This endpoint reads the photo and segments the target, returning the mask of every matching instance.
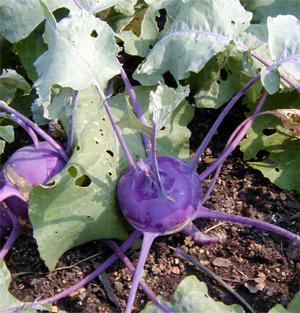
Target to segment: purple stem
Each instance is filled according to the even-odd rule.
[[[73,0],[73,1],[78,8],[80,9],[84,9],[81,5],[77,0]]]
[[[144,116],[142,111],[135,93],[133,88],[123,67],[121,69],[121,76],[123,80],[128,91],[129,95],[132,100],[137,116],[138,119],[144,124],[146,124],[146,120]],[[150,157],[151,152],[147,149],[150,143],[149,139],[146,135],[142,135],[146,154],[147,157]],[[120,63],[117,57],[116,56],[116,60],[119,64]]]
[[[75,94],[73,95],[72,104],[73,109],[72,110],[72,114],[70,118],[70,126],[68,139],[66,149],[67,156],[71,154],[71,150],[73,142],[75,129],[75,112],[76,104],[78,96],[79,91],[75,91]]]
[[[211,271],[206,267],[203,265],[190,255],[184,251],[178,246],[174,254],[174,255],[183,259],[191,263],[196,266],[202,270],[210,276],[221,285],[235,296],[250,312],[254,313],[253,309],[251,307],[246,301],[244,298],[243,298],[237,293],[227,284],[218,276]],[[175,311],[179,310],[179,308],[183,306],[186,306],[190,303],[186,303],[176,307]]]
[[[260,221],[245,217],[233,215],[222,212],[211,210],[201,205],[198,206],[197,214],[193,217],[195,218],[216,219],[220,221],[226,221],[243,224],[267,230],[278,234],[291,240],[295,241],[300,244],[300,239],[299,235],[293,233],[275,225],[266,222]]]
[[[69,159],[68,155],[66,153],[59,143],[57,143],[54,139],[41,129],[38,125],[34,123],[23,115],[11,107],[8,106],[5,102],[1,101],[0,102],[0,108],[8,112],[21,120],[34,131],[39,135],[46,141],[55,149],[56,149],[58,153],[62,158],[67,163]]]
[[[26,124],[20,119],[10,114],[11,115],[8,115],[3,112],[0,113],[0,118],[8,118],[22,127],[28,134],[31,138],[33,142],[35,147],[38,149],[38,146],[39,142],[37,137],[34,131]]]
[[[242,122],[236,129],[230,137],[221,156],[217,159],[222,159],[222,161],[217,167],[212,181],[209,187],[201,201],[202,204],[206,201],[212,190],[216,182],[222,167],[224,161],[227,156],[227,153],[225,154],[226,156],[224,158],[223,155],[228,148],[230,152],[228,155],[233,151],[232,148],[235,149],[235,148],[239,143],[239,142],[235,145],[234,137],[241,131],[241,134],[246,134],[252,125],[254,121],[254,119],[259,115],[257,115],[265,101],[268,94],[267,91],[264,91],[263,94],[260,99],[254,110],[250,119],[249,118]],[[204,175],[202,172],[200,175],[202,178],[202,174]]]
[[[153,119],[153,129],[151,141],[151,157],[153,170],[155,181],[157,186],[158,194],[159,192],[159,197],[164,198],[166,198],[166,194],[163,186],[161,183],[161,182],[158,165],[156,154],[156,124]]]
[[[111,240],[103,240],[106,244],[110,246],[119,257],[120,259],[128,269],[130,272],[132,276],[134,276],[135,270],[134,266],[133,265],[129,259],[125,254],[126,253],[122,252],[119,246]],[[141,281],[139,283],[142,288],[144,291],[148,296],[159,308],[165,312],[169,313],[173,312],[170,309],[163,304],[159,302],[156,295],[155,294],[149,287],[145,282]]]
[[[0,251],[0,259],[2,259],[3,260],[7,253],[10,249],[16,240],[22,233],[22,227],[18,219],[8,210],[6,210],[10,217],[13,223],[12,231],[11,232],[8,238],[3,246]]]
[[[241,141],[244,137],[249,129],[252,125],[254,121],[251,119],[246,122],[241,130],[240,130],[239,126],[231,136],[229,140],[229,145],[227,146],[226,147],[221,155],[217,160],[204,171],[200,174],[199,175],[200,180],[202,181],[218,168],[218,166],[222,166],[222,164],[227,157],[236,147]],[[253,112],[254,115],[260,111],[262,106],[263,105],[268,94],[265,90],[263,94],[259,100],[257,105],[254,111]]]
[[[231,109],[233,106],[240,98],[255,82],[259,80],[260,76],[260,73],[255,76],[237,93],[226,106],[217,119],[213,125],[203,141],[190,162],[188,165],[188,170],[191,174],[192,173],[197,165],[198,161],[202,155],[207,146],[214,134],[217,129],[227,114]]]
[[[0,313],[5,313],[14,312],[15,310],[19,310],[23,308],[32,307],[45,304],[45,303],[57,301],[69,295],[73,291],[77,290],[85,285],[97,277],[119,258],[118,254],[114,254],[108,259],[100,266],[93,272],[83,279],[71,287],[67,289],[60,293],[48,298],[44,299],[31,303],[26,303],[22,306],[7,308],[9,309],[0,310]],[[132,232],[132,233],[122,245],[120,249],[124,253],[142,234],[136,230]]]
[[[129,296],[126,308],[125,313],[131,313],[132,308],[139,283],[142,272],[147,256],[152,244],[154,239],[158,236],[158,234],[146,232],[144,232],[143,235],[143,241],[138,262],[133,279],[132,285]]]

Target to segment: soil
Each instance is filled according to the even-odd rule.
[[[245,299],[256,312],[267,312],[278,303],[286,306],[299,290],[300,248],[281,236],[247,226],[212,220],[197,220],[196,224],[200,230],[211,235],[217,234],[221,239],[219,244],[200,246],[195,245],[190,237],[179,234],[157,238],[148,256],[145,267],[146,275],[145,280],[155,293],[162,296],[168,301],[172,301],[172,295],[178,284],[188,275],[193,275],[207,284],[210,297],[228,304],[239,303],[237,299],[209,276],[183,260],[174,256],[174,249],[179,245],[186,251],[221,278]],[[208,208],[267,221],[294,232],[299,232],[300,196],[292,191],[282,190],[272,184],[257,171],[248,166],[242,159],[242,154],[237,148],[224,164],[221,174],[213,191],[206,203]],[[23,301],[30,302],[51,296],[66,289],[91,273],[97,265],[104,262],[113,252],[101,241],[94,241],[75,248],[67,252],[60,258],[55,271],[49,272],[40,258],[35,242],[30,233],[20,236],[5,259],[12,276],[10,291],[14,296]],[[111,291],[103,281],[105,277],[97,278],[79,291],[55,303],[52,312],[81,313],[110,312],[123,312],[130,289],[132,278],[128,271],[121,262],[117,260],[106,272]],[[244,117],[245,107],[240,103],[232,110],[215,135],[199,164],[199,171],[205,169],[221,152],[232,131]],[[195,116],[189,127],[192,133],[190,142],[192,155],[219,114],[220,110],[195,109]],[[139,288],[133,311],[139,313],[149,300]],[[129,259],[136,265],[139,254],[139,250],[126,252]],[[209,179],[204,184],[204,190],[209,185]],[[265,157],[262,152],[260,157]]]

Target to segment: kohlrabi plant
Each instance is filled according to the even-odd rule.
[[[7,106],[4,102],[0,101],[0,108],[11,114],[0,113],[0,115],[3,119],[8,118],[25,129],[31,137],[34,144],[26,146],[20,148],[12,154],[3,166],[0,173],[0,188],[1,212],[0,237],[10,236],[9,237],[0,251],[0,259],[3,259],[9,249],[22,231],[22,224],[30,224],[28,213],[28,206],[29,196],[33,187],[39,184],[46,184],[51,178],[62,170],[68,160],[68,156],[62,146],[40,128],[14,109]],[[39,141],[36,132],[40,134],[45,141]]]
[[[157,297],[141,278],[142,272],[148,253],[155,238],[181,232],[201,245],[218,243],[219,237],[206,235],[192,223],[197,219],[213,219],[257,227],[280,235],[300,244],[299,235],[267,222],[208,209],[205,204],[215,185],[224,161],[240,143],[249,160],[253,158],[253,152],[266,148],[273,157],[266,176],[283,188],[299,191],[299,110],[297,106],[300,90],[300,22],[293,14],[293,5],[284,16],[272,11],[254,24],[252,12],[246,10],[242,3],[256,11],[247,1],[230,0],[148,1],[66,1],[63,5],[58,1],[29,0],[25,8],[22,4],[11,2],[1,4],[0,16],[4,21],[0,27],[3,44],[12,45],[20,59],[34,92],[10,68],[3,72],[1,82],[4,91],[0,107],[9,113],[0,113],[25,129],[32,138],[34,145],[17,150],[2,168],[1,212],[3,235],[19,231],[16,215],[31,223],[41,257],[50,270],[54,269],[59,257],[69,249],[92,240],[104,240],[116,253],[83,280],[53,297],[22,305],[8,293],[6,283],[0,297],[9,298],[8,304],[0,302],[0,312],[10,312],[27,307],[31,310],[42,309],[41,305],[59,300],[92,280],[120,257],[134,277],[125,312],[130,313],[139,284],[159,309],[165,312],[179,312],[191,303],[183,302],[175,309]],[[225,116],[242,97],[251,109],[251,113],[233,132],[220,156],[201,173],[197,173],[198,162]],[[186,99],[192,95],[196,106],[216,108],[227,103],[193,156],[189,157],[189,132],[186,127],[193,117],[193,109]],[[11,107],[31,98],[30,111],[35,122],[43,126],[50,121],[59,121],[69,138],[67,146],[62,146],[49,137],[45,138],[38,126]],[[143,235],[143,241],[136,269],[124,253]],[[129,79],[121,61],[129,55],[143,58]],[[6,282],[10,280],[9,273],[2,260],[0,274]],[[274,128],[274,136],[265,141],[262,129]],[[42,178],[31,175],[35,166],[40,167]],[[254,134],[256,119],[260,119],[261,132]],[[207,190],[203,192],[203,180],[212,177]],[[276,152],[280,146],[291,146],[291,151]],[[287,96],[289,103],[278,102],[283,94]],[[8,142],[8,128],[0,134]],[[43,137],[44,142],[37,142],[34,132]],[[112,239],[124,240],[120,248]],[[283,123],[269,119],[270,115],[281,119]],[[125,86],[126,92],[120,93],[120,86]],[[52,176],[51,185],[46,183]],[[22,95],[17,97],[16,90]]]

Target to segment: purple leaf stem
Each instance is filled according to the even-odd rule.
[[[203,141],[190,162],[188,165],[188,170],[191,174],[192,173],[197,165],[198,161],[202,155],[208,144],[222,121],[233,106],[240,98],[255,82],[259,80],[260,76],[260,73],[255,76],[237,93],[226,106],[217,119],[213,125]]]
[[[21,120],[46,141],[55,149],[56,149],[58,153],[62,158],[67,163],[69,159],[68,155],[66,153],[59,143],[58,143],[50,136],[37,125],[22,114],[6,104],[5,102],[1,101],[0,102],[0,108],[8,112]]]
[[[39,142],[37,137],[34,131],[26,124],[20,119],[16,117],[13,115],[8,115],[3,112],[0,113],[0,118],[8,118],[22,127],[28,134],[31,138],[33,142],[35,147],[38,149],[38,144]]]
[[[78,8],[80,9],[84,9],[78,1],[79,0],[73,0],[73,1]]]
[[[134,266],[133,265],[129,259],[116,243],[111,240],[103,240],[106,244],[110,246],[119,257],[120,259],[130,272],[132,276],[134,276],[135,270]],[[173,312],[163,304],[159,302],[156,295],[155,294],[144,281],[141,280],[139,283],[145,293],[147,294],[151,301],[153,301],[159,308],[165,312],[169,313]]]
[[[144,124],[146,124],[146,120],[144,116],[140,106],[133,88],[123,67],[121,69],[121,76],[123,80],[128,91],[130,97],[133,103],[137,116],[138,119]],[[146,155],[146,157],[150,157],[150,151],[148,151],[147,147],[148,147],[150,143],[149,139],[146,135],[142,135],[145,149]],[[116,59],[118,63],[120,63],[117,57]]]
[[[79,91],[75,91],[75,94],[73,95],[72,104],[72,114],[70,118],[70,123],[69,134],[67,143],[66,150],[67,155],[70,155],[73,142],[75,129],[75,112],[76,104],[78,96]]]
[[[229,140],[229,144],[215,162],[206,169],[206,170],[199,174],[199,177],[201,181],[207,177],[213,172],[216,170],[219,165],[221,165],[228,156],[236,147],[241,141],[242,140],[253,123],[253,119],[249,119],[244,125],[240,131],[240,126],[238,126],[234,133],[231,136]],[[257,105],[254,111],[254,115],[258,112],[259,112],[268,94],[265,90],[264,92],[260,99],[259,100]]]
[[[13,225],[11,232],[8,238],[3,246],[0,251],[0,260],[3,260],[7,253],[10,249],[16,240],[22,233],[23,232],[22,227],[18,219],[8,210],[5,211],[8,213],[12,221]]]
[[[94,271],[86,277],[71,287],[51,297],[44,299],[31,303],[26,303],[22,306],[7,308],[9,309],[0,310],[0,313],[8,313],[13,312],[17,310],[21,310],[22,308],[33,307],[47,303],[57,301],[68,296],[72,292],[79,289],[97,277],[117,260],[119,256],[115,253]],[[122,245],[120,249],[124,253],[141,235],[141,233],[135,229],[132,233]]]
[[[161,183],[157,159],[156,154],[157,156],[156,149],[156,132],[157,132],[156,128],[156,124],[154,120],[152,121],[153,125],[153,129],[151,141],[151,157],[153,170],[155,181],[157,186],[158,194],[159,192],[159,197],[166,198],[166,194],[163,186]]]
[[[233,140],[240,131],[240,135],[244,137],[247,132],[252,125],[254,121],[254,119],[259,115],[257,115],[265,101],[266,98],[268,94],[267,91],[264,91],[250,118],[247,119],[240,124],[233,133],[230,137],[227,143],[223,152],[219,157],[217,161],[221,158],[221,162],[217,165],[213,179],[210,185],[201,201],[202,205],[204,203],[210,194],[215,184],[218,177],[224,161],[227,156],[232,152],[239,143]],[[203,174],[204,172],[199,175],[201,180],[204,180],[203,176],[207,177],[211,174]],[[214,162],[212,165],[214,166]]]
[[[216,210],[211,210],[201,205],[199,205],[197,212],[194,218],[216,219],[220,221],[227,221],[235,223],[243,224],[267,230],[276,233],[280,235],[296,242],[300,244],[300,236],[278,226],[265,222],[241,216],[233,215],[222,212],[214,211]]]
[[[254,313],[253,309],[251,307],[246,301],[243,297],[242,297],[236,292],[225,282],[218,276],[203,265],[190,255],[183,250],[182,250],[179,245],[175,251],[174,255],[191,263],[199,268],[210,276],[222,286],[235,296],[250,312]],[[175,311],[179,310],[180,307],[189,305],[188,304],[188,303],[176,307]]]
[[[148,232],[144,232],[143,235],[143,241],[137,266],[135,272],[133,279],[132,285],[128,299],[126,308],[125,313],[131,313],[135,297],[140,280],[140,279],[142,272],[147,256],[152,244],[154,239],[159,235],[157,234]]]

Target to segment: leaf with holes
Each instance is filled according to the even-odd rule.
[[[281,121],[273,115],[261,116],[256,119],[253,125],[247,134],[247,138],[241,142],[240,147],[244,154],[244,158],[250,165],[259,170],[272,182],[281,188],[300,192],[300,172],[299,168],[300,150],[300,140],[295,137],[293,130],[285,128]],[[284,104],[284,109],[295,108],[299,108],[299,96],[296,91],[292,93],[284,93],[278,94],[268,97],[264,105],[264,110],[271,110],[282,109]],[[259,152],[263,152],[266,156],[263,160],[258,160],[257,156]]]
[[[158,81],[163,81],[163,74],[169,71],[177,81],[189,77],[190,72],[199,72],[212,57],[217,53],[224,50],[231,41],[235,41],[241,38],[241,34],[248,28],[252,17],[252,13],[245,11],[238,0],[206,0],[202,1],[194,0],[181,3],[181,10],[166,33],[156,44],[148,55],[144,62],[140,64],[133,77],[138,80],[142,85],[156,85]],[[166,9],[168,13],[168,7],[166,4]]]
[[[39,76],[35,86],[39,88],[39,92],[43,101],[48,101],[50,94],[50,87],[54,84],[78,90],[84,89],[91,85],[98,85],[103,89],[105,88],[108,80],[120,73],[121,65],[116,62],[115,57],[120,48],[116,45],[112,29],[106,23],[95,17],[90,13],[84,10],[71,12],[69,16],[57,23],[54,17],[45,4],[41,2],[46,18],[46,28],[44,36],[44,41],[48,46],[48,50],[39,57],[35,62],[36,69]]]
[[[58,259],[63,253],[73,247],[92,240],[108,238],[113,238],[123,240],[127,238],[129,226],[124,220],[118,207],[116,193],[116,185],[119,177],[128,166],[127,161],[114,134],[105,110],[101,107],[101,102],[95,88],[91,87],[79,92],[75,117],[75,135],[72,156],[64,170],[59,174],[46,187],[36,186],[31,193],[29,207],[29,215],[33,228],[34,236],[38,244],[41,257],[45,260],[46,265],[52,270],[55,266]],[[158,132],[158,139],[157,146],[159,153],[172,155],[184,159],[189,158],[189,139],[190,133],[186,126],[194,115],[191,107],[182,104],[175,110],[166,123],[164,130]],[[145,152],[140,134],[134,131],[125,129],[122,134],[129,149],[135,160],[145,157]],[[120,119],[123,114],[126,94],[121,94],[110,100],[110,106],[116,120]],[[138,87],[136,92],[143,110],[148,114],[150,88]]]

